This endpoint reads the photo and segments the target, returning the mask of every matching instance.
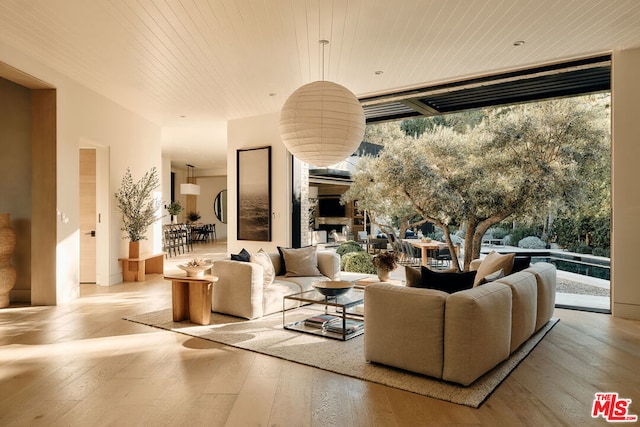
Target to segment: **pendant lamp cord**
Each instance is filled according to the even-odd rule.
[[[323,40],[319,40],[319,43],[322,44],[321,62],[322,62],[321,76],[321,80],[324,81],[325,79],[325,46],[330,42],[327,40],[321,39]]]
[[[323,43],[322,46],[322,81],[326,80],[325,79],[325,43]]]
[[[187,164],[187,183],[191,184],[192,182],[192,174],[194,179],[195,177],[193,171],[194,166],[189,164]]]

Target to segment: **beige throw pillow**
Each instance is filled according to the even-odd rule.
[[[318,268],[316,247],[312,246],[297,249],[285,248],[279,248],[283,257],[286,270],[286,277],[322,276],[322,275]]]
[[[481,284],[484,284],[492,282],[500,279],[504,277],[504,273],[502,268],[500,270],[485,276],[484,279]]]
[[[263,266],[264,274],[263,272],[264,281],[263,286],[266,287],[270,285],[274,282],[275,276],[275,270],[269,254],[262,249],[261,249],[256,253],[251,255],[250,261],[259,264]]]
[[[512,269],[515,256],[515,253],[502,255],[492,250],[482,261],[477,271],[474,283],[474,287],[479,286],[485,277],[502,269],[505,277],[510,274]]]
[[[421,270],[409,266],[405,266],[405,270],[406,284],[407,287],[421,287],[422,279]]]

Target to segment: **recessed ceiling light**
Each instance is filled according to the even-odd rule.
[[[517,41],[516,40],[513,44],[513,46],[521,46],[525,44],[525,41],[521,40]]]
[[[378,70],[373,73],[376,75],[382,75],[384,72],[385,71],[379,70]]]

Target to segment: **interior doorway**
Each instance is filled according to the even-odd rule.
[[[118,282],[118,277],[110,275],[110,230],[109,197],[111,193],[109,181],[110,148],[82,137],[79,148],[79,250],[80,256],[79,283],[95,283],[102,286],[108,286]]]
[[[80,229],[80,267],[79,271],[80,283],[96,283],[97,279],[96,272],[96,216],[96,150],[89,148],[81,148],[79,155],[79,199],[80,213],[79,217]]]

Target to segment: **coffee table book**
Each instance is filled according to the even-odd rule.
[[[344,329],[345,335],[349,335],[364,329],[364,322],[362,321],[351,319],[345,319],[345,325],[343,330],[342,322],[342,318],[337,321],[330,321],[325,327],[328,332],[332,332],[342,334]]]
[[[321,315],[316,315],[306,319],[305,321],[305,325],[317,328],[323,329],[328,323],[336,320],[340,320],[341,318],[337,316],[326,314],[319,314]]]
[[[353,316],[362,321],[363,313],[354,312],[355,308],[364,304],[364,290],[354,287],[345,294],[335,297],[326,297],[314,290],[305,291],[298,293],[283,296],[283,328],[310,334],[318,335],[328,338],[343,340],[351,339],[364,333],[364,328],[347,328],[347,321]],[[328,329],[329,323],[322,323],[329,320],[332,324],[339,323],[339,331]],[[316,312],[309,314],[308,309]],[[337,318],[333,320],[329,316],[333,316]]]

